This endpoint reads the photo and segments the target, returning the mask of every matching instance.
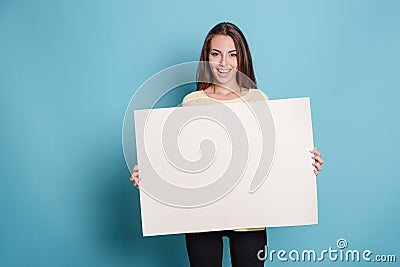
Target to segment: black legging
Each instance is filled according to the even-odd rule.
[[[265,230],[257,231],[251,231],[241,232],[229,230],[221,231],[198,233],[189,233],[185,234],[186,243],[190,264],[191,267],[221,267],[222,265],[223,242],[222,237],[226,235],[229,239],[231,259],[232,267],[263,267],[265,262],[258,259],[257,254],[260,250],[264,250],[267,241],[266,232]]]

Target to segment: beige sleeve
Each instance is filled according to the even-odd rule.
[[[263,92],[264,91],[259,90],[264,99],[267,101],[269,100],[268,96]]]
[[[193,92],[188,94],[183,98],[182,103],[182,107],[187,106],[192,106],[194,103],[197,96],[197,91],[195,91]]]

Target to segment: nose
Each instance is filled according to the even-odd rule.
[[[224,66],[226,65],[226,55],[224,54],[222,54],[221,59],[219,65]]]

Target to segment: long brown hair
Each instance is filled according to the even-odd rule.
[[[244,35],[236,25],[228,22],[221,22],[212,28],[207,35],[203,44],[200,58],[200,62],[197,73],[197,90],[203,90],[209,87],[213,81],[213,76],[208,61],[209,61],[210,45],[212,38],[217,35],[221,35],[230,36],[233,40],[236,49],[238,64],[237,82],[241,87],[250,88],[256,88],[256,80],[253,67],[252,58],[250,52],[249,47]]]

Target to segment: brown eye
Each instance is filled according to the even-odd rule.
[[[236,57],[238,55],[235,53],[229,55],[232,57]]]
[[[214,57],[219,55],[219,53],[215,52],[211,52],[211,56],[215,56]]]

